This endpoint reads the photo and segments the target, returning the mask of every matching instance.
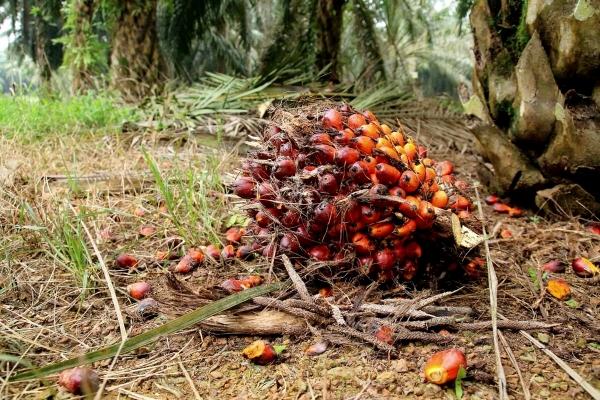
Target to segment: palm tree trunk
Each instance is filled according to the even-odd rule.
[[[318,50],[317,55],[317,67],[320,72],[329,64],[329,74],[324,76],[331,82],[337,83],[340,81],[339,76],[339,57],[341,50],[341,39],[343,23],[342,13],[343,7],[347,0],[318,0],[317,23]]]
[[[156,23],[157,0],[120,0],[118,4],[120,9],[114,34],[111,59],[111,76],[112,86],[124,93],[134,97],[144,96],[148,94],[153,86],[159,85],[159,52]]]
[[[96,0],[74,0],[73,9],[75,23],[72,34],[72,48],[77,49],[83,49],[89,47],[88,39],[92,33],[92,28],[95,11],[97,5]],[[75,63],[71,63],[72,79],[72,92],[76,93],[90,86],[92,74],[89,67],[82,59]]]

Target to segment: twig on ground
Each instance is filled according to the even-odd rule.
[[[501,329],[522,330],[547,329],[554,327],[560,324],[548,324],[543,322],[531,321],[522,321],[502,320],[498,320],[496,324],[497,328]],[[456,329],[461,330],[476,330],[489,329],[492,325],[492,321],[479,321],[481,322],[461,323],[453,325]]]
[[[376,337],[347,326],[329,325],[327,328],[328,331],[342,334],[348,336],[356,338],[362,340],[371,344],[375,347],[379,349],[387,352],[396,357],[398,354],[397,350],[393,346],[378,339]]]
[[[314,300],[310,295],[302,279],[295,270],[292,264],[287,255],[283,254],[281,257],[286,270],[296,289],[302,300],[309,302],[313,302]]]
[[[488,274],[488,280],[490,299],[490,309],[492,330],[498,380],[499,392],[499,396],[500,400],[508,399],[507,386],[506,378],[501,360],[498,338],[497,313],[497,290],[498,282],[491,258],[485,225],[484,221],[483,208],[477,187],[475,189],[476,198],[479,212],[479,216],[481,220],[482,234],[484,238],[484,246],[486,255]]]
[[[505,338],[501,331],[498,332],[500,341],[501,341],[508,356],[519,377],[520,382],[523,389],[525,400],[531,400],[531,395],[529,391],[528,386],[525,381],[522,374],[515,356],[511,349],[509,344]]]
[[[196,400],[202,400],[202,398],[199,393],[192,379],[184,365],[179,356],[178,359],[178,363],[185,377],[185,378],[189,385],[193,393]]]

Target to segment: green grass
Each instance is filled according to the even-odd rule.
[[[0,96],[0,134],[6,137],[14,138],[20,142],[27,143],[47,137],[56,135],[60,136],[74,132],[89,133],[105,133],[116,130],[125,119],[134,119],[134,113],[132,108],[118,104],[116,99],[105,93],[63,98],[52,96],[44,98],[33,95],[19,95],[15,97]]]

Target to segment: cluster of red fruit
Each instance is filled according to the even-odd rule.
[[[443,161],[437,162],[427,156],[427,149],[419,145],[400,128],[394,131],[368,111],[360,113],[345,103],[336,109],[331,108],[311,116],[297,116],[298,121],[284,121],[265,130],[262,149],[250,152],[242,167],[242,176],[234,182],[234,193],[249,202],[248,213],[252,219],[247,232],[256,238],[252,249],[269,258],[280,253],[327,262],[340,268],[358,267],[384,281],[399,275],[410,281],[417,272],[421,249],[413,234],[416,230],[428,230],[434,223],[437,208],[454,210],[460,218],[468,218],[474,206],[463,192],[469,185],[453,178],[453,163]]]

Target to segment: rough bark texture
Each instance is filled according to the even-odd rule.
[[[96,4],[96,0],[75,0],[73,4],[73,11],[75,15],[75,21],[74,30],[72,34],[73,38],[71,45],[73,49],[84,49],[89,46],[88,39],[92,32],[92,27]],[[71,64],[72,79],[72,92],[76,93],[90,86],[90,81],[92,74],[87,65],[81,59],[79,62]]]
[[[475,63],[473,78],[473,94],[461,89],[461,98],[468,114],[472,115],[471,129],[475,136],[478,150],[494,166],[496,190],[514,195],[522,194],[532,201],[534,191],[558,184],[578,184],[582,190],[571,191],[573,199],[586,192],[600,201],[600,191],[595,183],[600,177],[600,62],[600,7],[598,1],[556,0],[515,0],[501,3],[489,0],[476,0],[470,16],[473,31]],[[589,202],[590,196],[584,199]]]
[[[120,11],[117,20],[112,49],[111,62],[111,81],[114,88],[126,94],[136,97],[144,96],[148,94],[154,85],[159,84],[159,54],[156,21],[157,0],[120,0],[118,6]]]
[[[339,56],[341,48],[342,21],[342,9],[347,0],[318,0],[317,27],[318,44],[317,63],[317,68],[321,70],[331,63],[329,70],[329,74],[326,79],[335,83],[339,82]]]

